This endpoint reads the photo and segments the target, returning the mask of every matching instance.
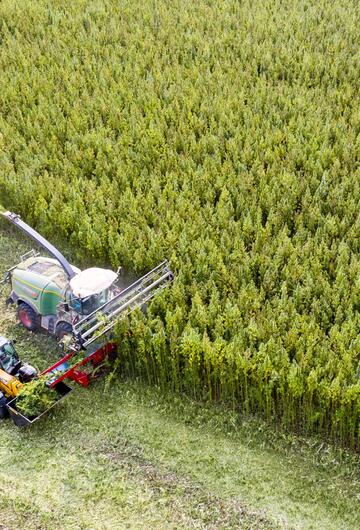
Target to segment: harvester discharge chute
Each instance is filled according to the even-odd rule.
[[[18,214],[8,211],[2,213],[3,216],[14,225],[23,231],[27,235],[34,240],[37,244],[41,246],[55,259],[59,262],[69,280],[73,278],[76,274],[76,270],[72,266],[59,250],[55,247],[36,231],[22,220]]]

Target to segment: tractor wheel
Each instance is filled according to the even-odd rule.
[[[57,340],[60,342],[66,335],[72,335],[72,327],[69,323],[65,322],[60,322],[56,327],[55,335]]]
[[[30,331],[36,331],[39,327],[39,316],[29,305],[23,302],[18,305],[18,317],[24,327]]]

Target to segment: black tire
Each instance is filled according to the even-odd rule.
[[[29,305],[23,302],[18,305],[18,317],[23,326],[30,331],[36,331],[39,327],[40,321],[40,317]]]
[[[7,418],[9,416],[9,412],[7,408],[7,400],[2,392],[0,392],[0,420]]]
[[[60,322],[56,327],[55,335],[57,340],[60,341],[67,335],[73,336],[72,335],[72,327],[69,323],[65,322]]]

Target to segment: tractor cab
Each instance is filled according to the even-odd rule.
[[[11,375],[17,373],[21,366],[21,362],[17,353],[14,346],[13,342],[2,336],[0,336],[0,369]]]

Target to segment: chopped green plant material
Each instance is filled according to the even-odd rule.
[[[41,414],[51,407],[58,400],[58,395],[56,391],[47,386],[48,377],[39,377],[24,385],[19,394],[16,401],[16,407],[24,416],[29,417],[37,416]]]

